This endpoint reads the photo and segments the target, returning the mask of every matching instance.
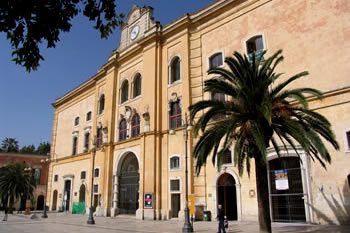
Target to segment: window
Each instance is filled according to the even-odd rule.
[[[78,139],[79,138],[75,136],[74,138],[73,136],[73,142],[72,155],[76,155],[77,153]]]
[[[221,66],[222,64],[223,66],[223,58],[222,53],[217,53],[213,55],[209,58],[209,69],[210,69]]]
[[[131,137],[134,137],[139,135],[140,133],[140,118],[138,114],[135,114],[132,119],[131,132]]]
[[[180,180],[178,179],[173,179],[175,180],[170,180],[170,191],[173,192],[179,192],[180,190]]]
[[[81,177],[79,178],[83,179],[86,179],[86,171],[82,171],[81,173]]]
[[[347,146],[346,144],[347,148],[346,148],[349,152],[350,148],[350,131],[347,131],[346,134],[346,142]]]
[[[92,112],[90,110],[86,115],[86,121],[90,121],[92,116]]]
[[[105,98],[104,94],[102,94],[99,99],[99,102],[98,113],[101,114],[104,112],[105,102]]]
[[[128,99],[128,97],[129,85],[127,80],[126,80],[122,83],[121,90],[121,103],[123,103],[127,101]]]
[[[98,193],[98,185],[95,184],[93,187],[93,191],[94,193]]]
[[[36,185],[39,185],[40,184],[41,170],[39,168],[35,168],[34,173],[34,180]]]
[[[222,93],[211,93],[211,99],[216,101],[225,102],[225,95]],[[222,120],[225,116],[225,114],[221,113],[222,114],[218,113],[220,114],[214,115],[212,119],[215,120]]]
[[[58,175],[54,175],[54,182],[57,182],[58,180]]]
[[[231,164],[232,162],[232,158],[231,151],[227,149],[227,150],[224,151],[222,155],[223,155],[222,158],[223,165],[224,164]]]
[[[258,59],[263,59],[262,55],[263,49],[264,51],[263,37],[260,35],[250,38],[246,43],[247,51],[250,61],[252,58],[254,52],[255,54],[255,58]]]
[[[349,187],[350,189],[350,173],[347,177]]]
[[[78,126],[79,124],[79,117],[76,117],[74,121],[74,126]]]
[[[85,132],[84,141],[84,150],[87,151],[89,150],[90,134],[88,131],[86,134]]]
[[[99,177],[99,168],[95,168],[94,171],[94,177]]]
[[[103,134],[102,127],[98,127],[100,128],[97,128],[96,143],[96,147],[98,147],[98,148],[102,146],[103,142]]]
[[[174,156],[170,158],[170,169],[176,169],[180,168],[180,157],[178,156]]]
[[[178,101],[176,102],[171,102],[170,105],[169,122],[170,120],[170,129],[172,129],[176,128],[181,127],[182,123],[180,102]]]
[[[134,79],[133,86],[133,98],[134,98],[141,95],[141,85],[142,87],[141,83],[142,85],[141,75],[139,74],[137,74]]]
[[[126,140],[127,136],[127,124],[126,119],[122,119],[120,122],[119,127],[119,141]]]
[[[175,82],[180,80],[180,61],[179,57],[175,57],[172,61],[170,67],[170,84],[171,84]]]

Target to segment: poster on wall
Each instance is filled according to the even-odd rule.
[[[274,172],[275,180],[276,190],[287,190],[289,189],[289,185],[288,180],[287,170],[275,170]]]
[[[144,208],[148,208],[149,209],[153,208],[153,193],[145,193],[144,196]]]

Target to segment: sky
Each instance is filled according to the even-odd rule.
[[[11,137],[16,138],[21,146],[33,144],[37,146],[40,142],[51,141],[51,134],[53,119],[53,108],[51,104],[59,97],[63,96],[67,92],[91,77],[107,60],[113,49],[117,48],[119,43],[120,32],[118,28],[107,40],[100,39],[98,32],[93,29],[93,23],[89,22],[84,16],[78,16],[73,21],[73,25],[69,33],[62,33],[60,37],[60,42],[52,49],[41,49],[45,60],[41,64],[37,71],[27,73],[24,68],[11,61],[11,47],[4,33],[0,33],[0,142],[6,137]],[[216,0],[117,0],[117,11],[126,15],[131,10],[133,3],[142,6],[146,5],[154,8],[154,18],[164,26],[171,22],[188,13],[193,13]]]

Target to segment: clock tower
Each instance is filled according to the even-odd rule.
[[[158,28],[156,23],[153,18],[153,8],[148,6],[141,7],[134,5],[128,15],[126,21],[121,30],[121,36],[119,48],[119,51],[124,49],[135,42],[153,32]]]

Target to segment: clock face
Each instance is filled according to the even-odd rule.
[[[137,25],[134,27],[133,27],[130,33],[130,38],[133,40],[136,38],[139,32],[139,26]]]

